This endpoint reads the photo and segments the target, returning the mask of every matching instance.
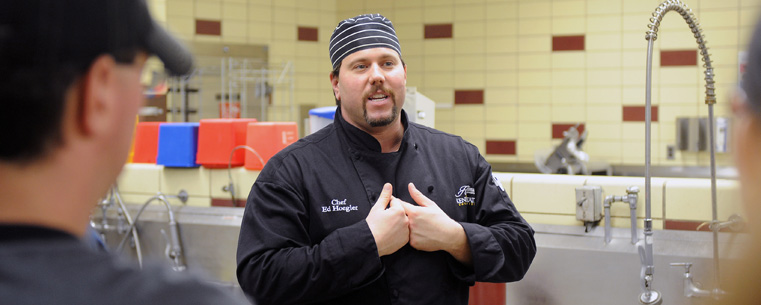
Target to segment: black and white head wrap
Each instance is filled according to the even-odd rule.
[[[371,48],[384,47],[395,50],[401,58],[401,48],[391,21],[379,14],[364,14],[341,21],[334,30],[329,43],[329,53],[332,66],[335,70],[346,56],[358,51]]]

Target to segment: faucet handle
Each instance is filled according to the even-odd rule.
[[[186,190],[182,189],[181,189],[177,196],[177,197],[183,204],[187,204],[187,203],[189,196]]]
[[[690,268],[692,267],[692,263],[688,262],[683,262],[679,263],[670,263],[670,266],[674,267],[683,266],[685,269],[685,273],[690,273]]]
[[[629,186],[626,191],[628,195],[629,194],[638,194],[640,190],[639,191],[639,187],[635,186]]]
[[[173,253],[171,243],[168,235],[165,230],[166,229],[161,229],[160,232],[161,233],[166,244],[164,251],[164,254],[168,259],[173,260]]]

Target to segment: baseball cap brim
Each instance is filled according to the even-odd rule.
[[[191,52],[179,41],[171,35],[160,25],[153,21],[152,28],[146,37],[145,44],[146,51],[158,57],[163,63],[170,75],[186,75],[191,73],[193,69],[193,58]]]

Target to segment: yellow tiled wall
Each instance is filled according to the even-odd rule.
[[[150,0],[152,13],[159,20],[166,20],[165,26],[177,36],[186,41],[265,45],[269,48],[269,62],[276,66],[291,62],[294,68],[294,100],[297,110],[299,104],[322,106],[334,104],[328,76],[331,69],[327,53],[327,42],[337,22],[335,16],[336,0],[169,0]],[[195,34],[195,19],[214,20],[221,20],[221,36]],[[317,27],[319,38],[317,42],[305,41],[297,41],[297,26]],[[270,114],[270,117],[288,117],[281,114]]]
[[[486,155],[488,161],[534,162],[534,151],[550,148],[560,142],[551,138],[551,123],[584,122],[590,136],[584,148],[593,159],[618,164],[644,164],[644,122],[622,122],[622,105],[645,106],[646,29],[651,13],[661,1],[655,0],[392,0],[380,1],[358,0],[152,0],[152,8],[174,33],[187,40],[263,44],[268,45],[271,62],[292,61],[295,65],[295,104],[334,105],[327,74],[330,70],[327,52],[329,37],[338,21],[363,13],[381,13],[394,22],[408,69],[408,84],[437,102],[436,128],[460,135],[477,146],[484,154],[486,140],[513,140],[517,142],[516,156]],[[652,126],[652,155],[654,165],[708,165],[706,153],[677,153],[675,160],[666,160],[666,147],[675,143],[675,118],[679,116],[707,116],[707,107],[703,102],[704,93],[702,67],[660,67],[659,50],[695,50],[696,44],[682,18],[672,12],[664,17],[654,49],[652,103],[659,106],[659,121]],[[737,53],[745,48],[761,2],[752,0],[686,0],[703,27],[714,62],[718,100],[715,115],[729,115],[728,101],[737,80]],[[552,51],[552,35],[585,35],[585,51]],[[222,19],[222,34],[219,38],[194,34],[194,18]],[[484,89],[484,103],[480,105],[454,105],[454,90]],[[424,40],[424,24],[453,23],[453,38]],[[318,42],[296,41],[297,26],[318,27]],[[719,165],[730,164],[731,158],[719,155]]]
[[[232,182],[236,200],[246,200],[251,186],[258,176],[259,171],[246,170],[242,167],[233,168],[228,172],[228,168],[208,169],[203,167],[195,168],[166,168],[160,165],[152,164],[128,163],[123,168],[117,182],[122,198],[128,203],[142,203],[160,192],[166,195],[176,195],[183,190],[187,192],[189,197],[187,205],[207,207],[212,205],[212,199],[232,200],[227,186]],[[176,200],[172,200],[170,204],[181,204]]]

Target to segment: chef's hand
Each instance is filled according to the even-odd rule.
[[[408,188],[412,198],[418,205],[416,206],[406,202],[403,202],[404,209],[409,220],[410,240],[410,245],[416,249],[429,252],[441,250],[448,252],[457,260],[469,266],[472,260],[470,248],[463,227],[457,222],[452,219],[443,211],[439,208],[437,204],[425,196],[415,187],[413,183],[409,183]]]
[[[397,199],[392,196],[392,185],[386,182],[378,199],[367,216],[366,221],[370,229],[375,240],[379,256],[389,255],[397,251],[409,242],[409,235],[408,219],[403,208],[401,200]]]

